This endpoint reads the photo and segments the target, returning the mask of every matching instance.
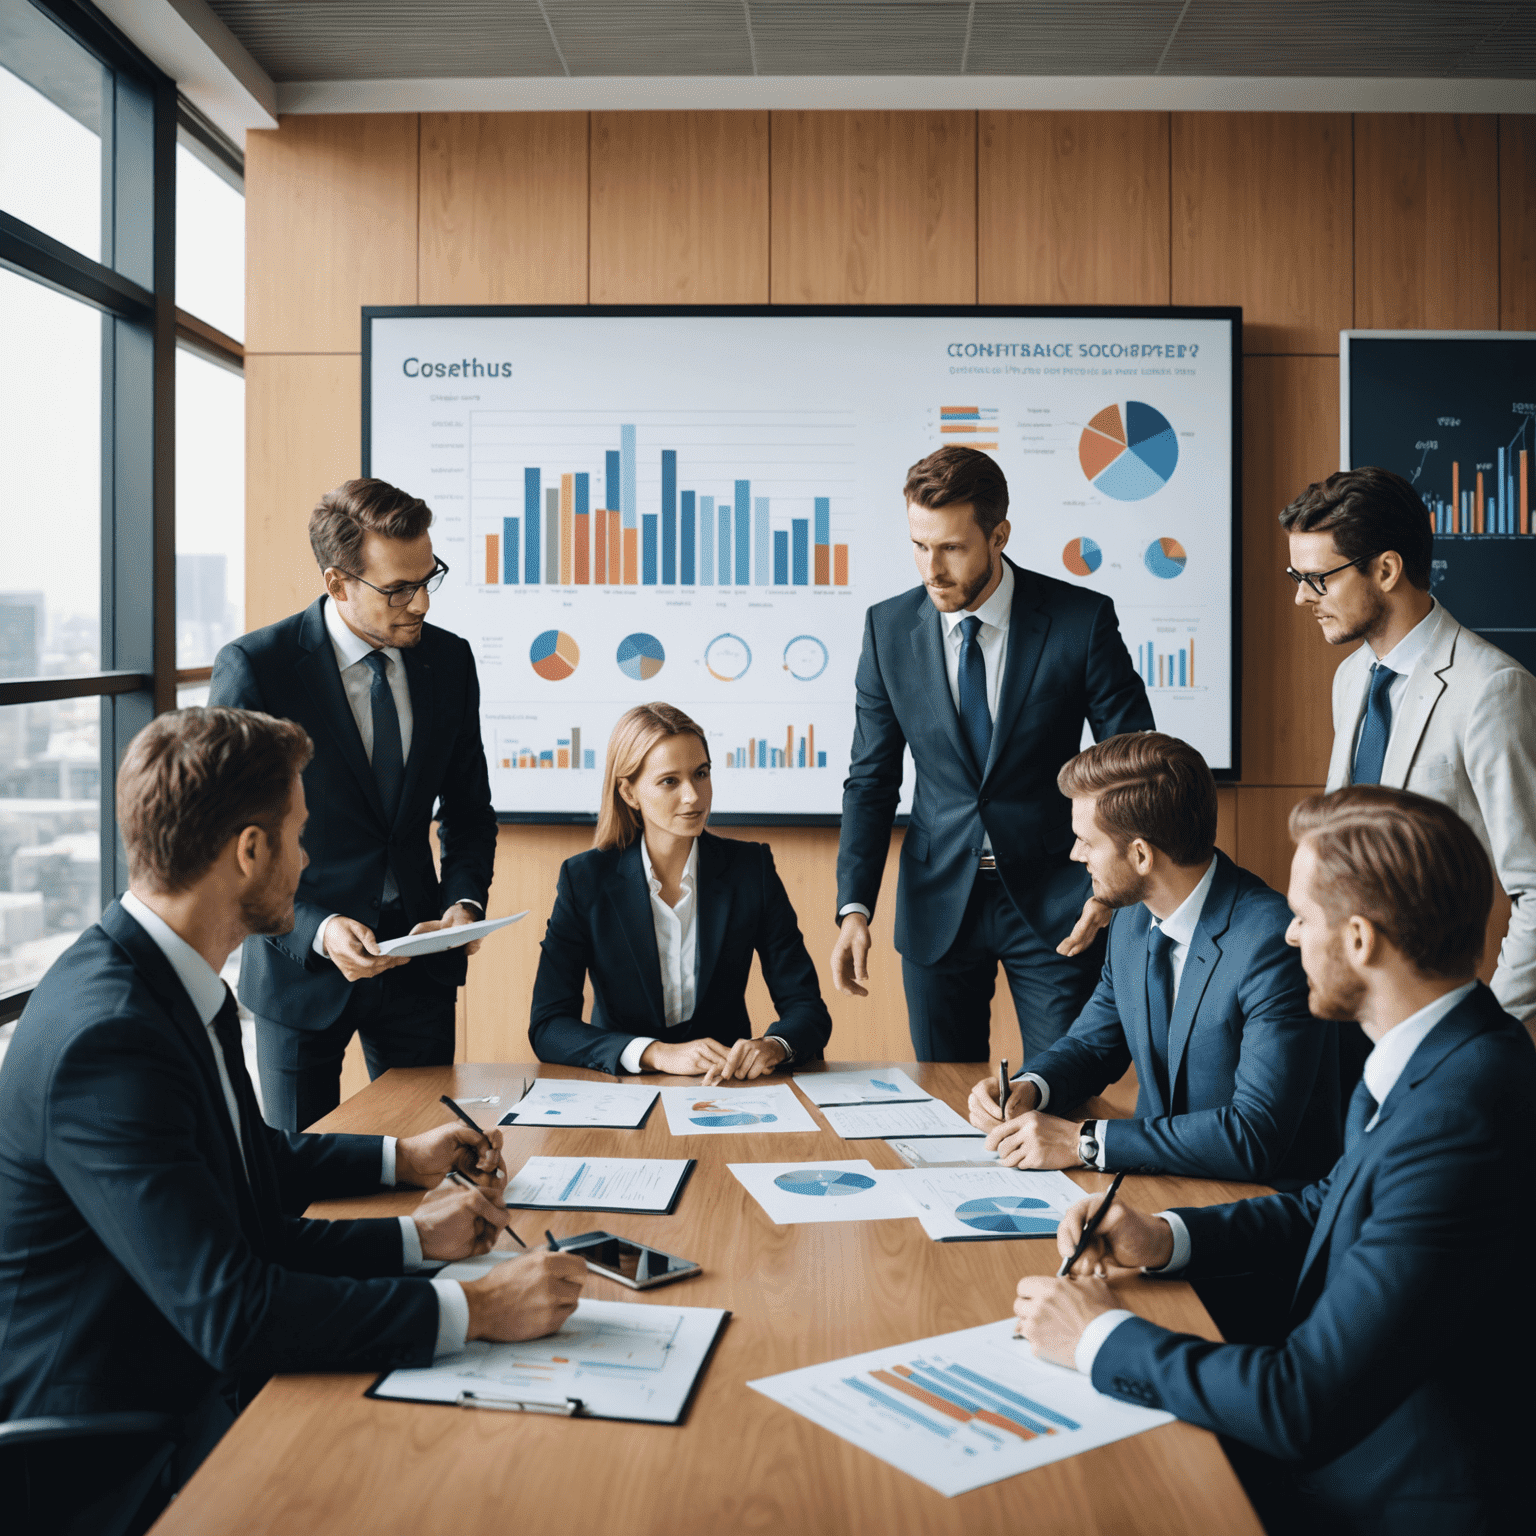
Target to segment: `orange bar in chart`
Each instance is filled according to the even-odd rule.
[[[627,528],[623,530],[623,585],[638,585],[638,564],[637,529]]]
[[[807,767],[815,767],[817,763],[814,735],[814,725],[810,724],[808,728],[807,743]]]
[[[830,563],[831,547],[824,544],[817,544],[814,548],[814,585],[823,586],[831,584]]]
[[[974,434],[983,429],[975,424],[947,424],[940,427],[941,434]]]
[[[607,583],[606,554],[606,540],[608,517],[606,509],[600,509],[595,513],[594,534],[594,559],[593,582],[600,585]]]
[[[1472,532],[1479,534],[1484,533],[1484,479],[1482,470],[1478,470],[1476,476],[1476,483],[1474,517]]]
[[[786,741],[784,750],[783,767],[794,767],[793,743],[794,739],[794,729],[792,725],[786,728]]]
[[[622,534],[621,529],[621,513],[617,510],[611,510],[607,513],[608,525],[608,564],[607,581],[611,586],[622,582],[621,561]]]
[[[556,767],[567,770],[570,766],[570,753],[568,748],[560,748],[557,752],[557,756]]]
[[[1460,533],[1460,516],[1459,461],[1453,461],[1452,468],[1451,513],[1451,533]]]
[[[485,579],[488,584],[497,584],[499,577],[499,551],[500,539],[498,535],[492,534],[486,537],[486,574]]]
[[[560,584],[571,585],[573,574],[573,504],[574,476],[570,472],[561,475],[560,498]]]
[[[833,548],[833,585],[845,587],[848,585],[848,546],[844,544],[835,544]]]
[[[575,542],[574,559],[574,580],[576,584],[590,584],[590,552],[591,548],[590,527],[590,515],[585,513],[575,514],[573,521]]]
[[[1519,486],[1519,530],[1522,535],[1530,533],[1530,526],[1528,484],[1528,451],[1522,447],[1520,451]]]
[[[756,767],[757,749],[757,745],[756,738],[749,738],[749,743],[747,767]]]

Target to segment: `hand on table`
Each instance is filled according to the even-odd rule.
[[[1077,1149],[1082,1124],[1045,1113],[1031,1110],[1013,1119],[994,1126],[986,1138],[987,1149],[998,1151],[1003,1166],[1033,1169],[1062,1169],[1082,1166]]]
[[[845,994],[863,997],[868,995],[867,984],[869,979],[868,956],[871,943],[867,919],[860,913],[849,913],[841,921],[839,935],[831,955],[831,969],[835,989]]]
[[[1072,931],[1057,947],[1057,953],[1064,956],[1075,956],[1086,950],[1096,936],[1110,921],[1113,909],[1093,896],[1085,902],[1078,920]]]
[[[772,1072],[786,1058],[786,1051],[779,1041],[763,1038],[738,1040],[730,1049],[723,1064],[708,1070],[704,1076],[702,1087],[714,1086],[733,1079],[752,1079]]]
[[[646,1048],[641,1057],[641,1066],[649,1070],[672,1075],[699,1076],[724,1066],[729,1054],[728,1048],[708,1036],[695,1040],[673,1043],[655,1041]]]
[[[1013,1309],[1019,1320],[1015,1335],[1028,1341],[1037,1356],[1075,1370],[1075,1352],[1083,1331],[1094,1318],[1118,1306],[1108,1280],[1095,1276],[1081,1278],[1075,1274],[1067,1277],[1028,1275],[1019,1280]]]
[[[998,1081],[995,1076],[983,1079],[973,1086],[968,1100],[968,1117],[973,1127],[988,1133],[1000,1126],[1007,1119],[1012,1119],[1034,1108],[1039,1096],[1037,1087],[1033,1083],[1021,1080],[1011,1084],[1006,1116],[999,1113],[997,1102]]]
[[[467,1337],[507,1341],[530,1339],[557,1331],[575,1308],[586,1278],[585,1260],[575,1254],[536,1249],[498,1265],[484,1278],[462,1283],[470,1311]]]
[[[381,953],[372,930],[359,921],[337,914],[327,919],[323,940],[325,952],[349,982],[370,978],[390,969],[410,963],[408,957],[389,956]]]
[[[472,1189],[451,1181],[445,1181],[425,1196],[413,1214],[424,1259],[454,1260],[487,1253],[511,1220],[502,1197],[502,1184]]]
[[[456,1118],[416,1136],[399,1138],[396,1143],[395,1182],[432,1189],[454,1168],[476,1183],[505,1181],[507,1172],[502,1151],[503,1131],[498,1127],[483,1131],[479,1136]]]
[[[1101,1272],[1107,1266],[1160,1269],[1172,1261],[1174,1244],[1172,1227],[1163,1218],[1138,1212],[1117,1198],[1072,1271],[1076,1277]],[[1071,1205],[1057,1229],[1058,1249],[1064,1260],[1075,1250],[1085,1225],[1105,1197],[1097,1193]]]
[[[418,923],[410,931],[411,936],[469,924],[483,919],[472,909],[462,904],[455,904],[446,911],[441,920],[429,920]],[[461,947],[467,956],[474,956],[481,947],[483,939],[476,939]]]

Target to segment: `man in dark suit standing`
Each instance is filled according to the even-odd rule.
[[[427,504],[379,480],[359,479],[326,493],[310,517],[310,543],[325,580],[325,594],[304,611],[228,644],[214,661],[209,703],[257,710],[299,722],[316,744],[304,783],[316,816],[308,834],[311,863],[301,882],[292,932],[249,939],[241,962],[240,997],[256,1016],[257,1051],[266,1117],[277,1128],[300,1130],[337,1106],[342,1058],[353,1033],[360,1034],[370,1077],[391,1068],[451,1064],[455,1045],[455,992],[466,976],[466,950],[408,961],[380,954],[379,941],[483,918],[495,855],[496,825],[481,734],[477,669],[467,641],[425,622],[430,597],[448,569],[433,553]],[[435,869],[429,839],[436,807],[442,871]]]
[[[1057,769],[1080,748],[1085,720],[1097,738],[1153,728],[1152,712],[1106,596],[1017,567],[1002,555],[1010,534],[1007,481],[995,461],[978,450],[945,446],[911,468],[904,489],[910,535],[922,586],[869,609],[858,672],[856,728],[844,798],[838,864],[838,940],[832,955],[833,982],[843,992],[866,996],[869,927],[886,860],[908,746],[917,772],[912,818],[902,848],[895,920],[912,1039],[918,1060],[982,1061],[989,1055],[990,1011],[999,960],[1005,968],[1019,1016],[1025,1060],[1066,1033],[1093,988],[1109,910],[1092,898],[1088,878],[1067,858],[1073,841],[1068,806],[1056,788]]]
[[[1521,1293],[1536,1257],[1530,1193],[1536,1167],[1529,1127],[1536,1112],[1536,1052],[1526,1031],[1476,978],[1494,886],[1490,861],[1470,827],[1444,805],[1405,791],[1359,785],[1305,800],[1292,811],[1291,942],[1299,946],[1315,1017],[1360,1023],[1374,1045],[1350,1104],[1343,1156],[1325,1179],[1296,1193],[1149,1215],[1117,1200],[1071,1277],[1026,1276],[1017,1287],[1020,1330],[1040,1355],[1089,1375],[1098,1390],[1219,1432],[1270,1533],[1478,1533],[1517,1528],[1528,1519],[1529,1409],[1522,1394],[1536,1364],[1536,1322]],[[1117,1306],[1104,1264],[1186,1277],[1283,1275],[1288,1289],[1265,1342],[1229,1345],[1170,1333]],[[1059,1247],[1069,1253],[1100,1196],[1077,1204],[1061,1225]]]
[[[248,1395],[275,1371],[377,1371],[428,1364],[473,1338],[516,1339],[554,1331],[574,1307],[582,1282],[581,1260],[547,1251],[514,1258],[469,1283],[417,1276],[424,1262],[487,1252],[507,1223],[499,1131],[481,1137],[455,1121],[412,1138],[293,1135],[263,1124],[242,1055],[236,1003],[218,972],[243,938],[291,930],[307,809],[300,775],[311,746],[298,725],[243,711],[207,709],[161,715],[131,742],[117,780],[118,815],[131,885],[52,967],[30,998],[0,1070],[0,1419],[148,1410],[181,1420],[179,1457],[159,1490],[123,1483],[124,1509],[165,1495],[196,1466]],[[409,1217],[327,1222],[295,1215],[313,1200],[361,1196],[398,1182],[437,1187]],[[61,1529],[98,1474],[88,1457],[52,1489]],[[479,1189],[440,1182],[452,1168],[481,1180]]]

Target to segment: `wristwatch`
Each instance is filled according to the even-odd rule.
[[[1085,1125],[1079,1134],[1077,1150],[1080,1162],[1084,1167],[1097,1167],[1100,1153],[1100,1147],[1096,1136]]]

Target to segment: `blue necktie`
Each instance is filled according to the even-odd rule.
[[[1369,697],[1356,753],[1352,782],[1358,784],[1379,784],[1390,734],[1392,716],[1389,689],[1398,674],[1376,662],[1372,669]]]
[[[1148,933],[1147,999],[1151,1045],[1165,1104],[1169,1103],[1170,1086],[1168,1081],[1169,1035],[1174,992],[1171,953],[1173,942],[1161,928],[1153,926]]]
[[[1379,1107],[1363,1079],[1356,1086],[1352,1095],[1346,1119],[1345,1136],[1345,1152],[1352,1150],[1363,1134]]]
[[[977,636],[982,622],[976,615],[970,615],[961,621],[962,642],[960,650],[958,675],[959,711],[961,726],[979,772],[985,772],[990,748],[992,725],[988,704],[986,667]]]
[[[373,729],[372,765],[387,820],[392,823],[398,810],[404,778],[404,762],[399,717],[393,693],[387,678],[388,657],[381,651],[375,649],[364,659],[375,674],[369,690]]]

